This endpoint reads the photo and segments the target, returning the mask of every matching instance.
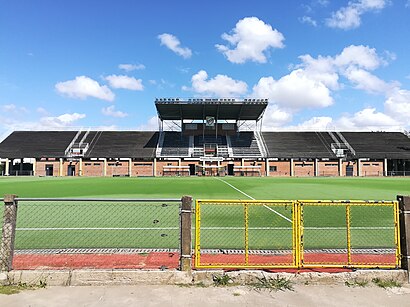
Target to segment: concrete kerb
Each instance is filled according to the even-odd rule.
[[[209,286],[213,285],[213,277],[217,275],[227,274],[235,284],[245,285],[257,282],[259,278],[275,278],[279,277],[288,279],[295,284],[326,285],[339,284],[343,284],[347,281],[357,280],[370,282],[374,278],[378,278],[384,280],[394,280],[403,284],[408,282],[407,270],[360,270],[352,272],[332,273],[313,272],[293,273],[272,273],[256,270],[246,270],[227,272],[220,270],[194,271],[190,272],[176,271],[165,271],[153,270],[149,271],[135,270],[21,270],[1,274],[0,279],[0,284],[17,283],[24,283],[37,285],[41,283],[50,286],[97,286],[130,285],[199,285]]]

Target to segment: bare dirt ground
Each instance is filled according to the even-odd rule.
[[[410,306],[410,285],[406,284],[401,287],[384,289],[373,285],[362,287],[349,287],[342,285],[294,285],[293,291],[272,291],[266,290],[258,291],[253,288],[245,286],[218,287],[176,286],[159,285],[155,286],[87,286],[67,287],[51,286],[43,289],[31,290],[25,290],[17,294],[9,295],[0,294],[0,306],[16,307],[25,306],[35,307],[68,306],[106,307],[137,306],[242,306],[382,306]]]

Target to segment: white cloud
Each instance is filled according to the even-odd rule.
[[[128,114],[121,111],[116,111],[114,105],[108,107],[102,108],[102,114],[105,114],[103,115],[119,118],[123,118],[128,116]]]
[[[387,114],[395,118],[396,120],[401,122],[405,126],[410,126],[410,90],[403,90],[397,89],[391,93],[387,98],[384,105]]]
[[[143,84],[141,79],[136,79],[136,78],[123,75],[111,75],[104,78],[109,82],[110,87],[117,89],[126,89],[131,90],[142,91],[144,88]]]
[[[345,73],[346,78],[354,84],[355,84],[357,89],[361,89],[371,93],[385,93],[392,89],[396,85],[387,83],[374,75],[365,70],[359,69],[353,69],[349,70]]]
[[[358,0],[354,1],[350,1],[346,7],[341,8],[337,11],[332,13],[331,18],[326,19],[326,25],[333,28],[338,28],[346,30],[356,28],[360,26],[361,22],[361,16],[365,13],[372,11],[378,11],[384,8],[388,4],[388,0]]]
[[[84,118],[87,116],[84,114],[74,113],[70,114],[66,113],[59,116],[53,117],[44,117],[40,119],[40,124],[42,127],[53,128],[62,128],[66,127],[70,125],[74,122]]]
[[[299,58],[303,63],[295,67],[304,69],[306,75],[310,78],[321,82],[332,90],[340,89],[342,86],[339,82],[341,75],[349,81],[358,89],[362,89],[374,93],[383,93],[390,90],[393,87],[398,85],[395,83],[387,83],[369,72],[369,70],[374,70],[382,65],[386,64],[385,60],[377,54],[376,50],[367,46],[359,45],[352,45],[344,48],[342,52],[333,57],[329,56],[323,57],[313,58],[309,55],[302,55]]]
[[[60,82],[55,85],[56,90],[61,94],[68,97],[72,98],[81,99],[85,99],[89,97],[93,97],[99,99],[110,101],[112,101],[115,99],[115,95],[106,85],[102,86],[96,81],[88,77],[84,76],[78,76],[73,80],[66,81],[64,82]]]
[[[136,70],[141,70],[145,69],[145,66],[142,64],[119,64],[118,67],[119,69],[124,70],[128,72]]]
[[[292,114],[289,112],[279,108],[278,106],[272,103],[270,103],[265,111],[265,113],[263,119],[263,129],[266,130],[270,130],[277,129],[284,126],[286,124],[292,120]]]
[[[284,46],[283,42],[284,36],[270,25],[265,23],[256,17],[246,17],[246,18],[239,20],[233,30],[231,35],[226,33],[222,34],[222,38],[227,41],[231,45],[235,47],[231,50],[229,46],[216,44],[216,48],[225,55],[230,62],[235,63],[243,63],[249,60],[256,62],[263,63],[267,62],[266,52],[271,48],[283,48]]]
[[[369,46],[357,45],[351,45],[344,48],[343,51],[334,58],[334,64],[341,68],[346,68],[350,67],[355,66],[369,70],[373,70],[377,68],[386,63],[384,59],[379,56],[378,55],[375,48],[370,48]]]
[[[276,104],[283,108],[295,109],[296,110],[303,108],[316,107],[327,107],[334,103],[330,91],[322,82],[309,78],[302,69],[297,69],[278,80],[274,80],[273,77],[265,77],[260,79],[257,85],[254,86],[252,96],[263,98],[269,98],[271,102]]]
[[[333,58],[329,57],[325,57],[319,56],[316,60],[309,55],[303,55],[298,58],[302,60],[302,65],[295,66],[298,68],[303,68],[305,75],[314,80],[321,82],[325,85],[331,89],[335,90],[340,88],[339,81],[339,76],[337,72],[335,67]]]
[[[191,77],[192,89],[185,86],[182,87],[183,90],[191,90],[197,93],[208,95],[220,96],[221,97],[229,97],[241,95],[247,93],[247,84],[242,81],[235,80],[225,75],[221,75],[219,74],[212,78],[208,80],[208,75],[206,71],[202,70]]]
[[[1,108],[2,108],[4,112],[12,112],[16,110],[17,109],[16,105],[12,104],[5,104],[7,105],[2,105]]]
[[[42,107],[38,107],[36,110],[39,114],[46,115],[50,114],[49,113],[46,109]]]
[[[5,112],[12,113],[27,113],[30,111],[25,107],[19,107],[14,104],[7,104],[5,105],[1,105],[0,108],[1,109]]]
[[[154,116],[150,118],[146,123],[141,125],[137,127],[137,130],[150,131],[157,131],[159,128],[158,121],[158,117],[156,116]]]
[[[399,131],[403,126],[393,118],[386,114],[381,112],[377,112],[375,108],[366,108],[353,114],[348,114],[344,115],[334,122],[336,129],[341,130],[352,130],[356,131],[360,130],[365,131]]]
[[[192,56],[192,52],[189,48],[185,47],[181,47],[181,43],[177,37],[171,34],[165,33],[158,35],[158,39],[160,39],[161,43],[161,45],[164,45],[171,50],[184,58],[189,58]]]
[[[317,27],[317,22],[312,17],[308,16],[304,16],[300,18],[299,17],[299,21],[302,23],[310,25],[314,27]]]

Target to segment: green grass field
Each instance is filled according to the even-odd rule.
[[[27,177],[27,178],[0,177],[0,195],[9,194],[15,194],[21,197],[127,197],[150,198],[179,198],[183,195],[191,195],[195,198],[226,199],[249,199],[244,195],[216,178],[193,177],[131,178],[80,178],[76,177],[46,178]],[[223,177],[222,179],[255,199],[360,199],[395,200],[398,194],[410,195],[410,178],[386,178],[382,177],[372,178],[285,178],[263,177]]]
[[[410,195],[410,178],[245,178],[235,177],[213,178],[33,178],[11,178],[0,178],[0,195],[15,194],[21,197],[81,197],[154,198],[179,198],[184,195],[191,195],[196,199],[222,199],[247,200],[251,198],[267,200],[283,199],[288,200],[305,199],[352,200],[395,200],[397,195]],[[21,202],[19,206],[16,245],[18,249],[79,248],[178,248],[178,206],[164,206],[160,203],[152,205],[140,205],[125,203],[35,203]],[[201,238],[203,248],[243,248],[243,208],[239,206],[220,206],[203,209],[202,224],[204,228]],[[311,208],[306,209],[305,234],[306,248],[342,248],[346,246],[344,208],[331,207]],[[267,208],[259,206],[250,209],[250,230],[249,234],[250,248],[259,249],[290,249],[292,236],[290,222]],[[392,227],[392,217],[391,210],[362,208],[352,210],[352,226],[357,228],[352,231],[352,247],[357,248],[380,247],[389,247],[393,246],[391,229],[382,229]],[[272,209],[286,217],[291,218],[291,207],[273,206]],[[221,227],[231,227],[222,230]]]

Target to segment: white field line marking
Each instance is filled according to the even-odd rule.
[[[253,197],[240,190],[231,184],[219,178],[215,178],[217,179],[228,185],[232,188],[241,193],[247,197],[253,200],[256,200]],[[279,216],[291,223],[293,223],[292,220],[285,216],[273,209],[265,205],[262,205],[266,208],[271,211],[275,213]]]
[[[22,231],[51,231],[60,230],[178,230],[178,227],[166,227],[162,228],[143,227],[139,228],[18,228],[15,230]],[[394,229],[394,227],[384,226],[376,227],[369,226],[369,227],[364,226],[362,227],[352,227],[349,229],[356,230],[379,230]],[[254,230],[292,230],[292,227],[250,227],[247,229]],[[201,229],[210,230],[244,230],[244,227],[201,227]],[[304,227],[305,230],[346,230],[346,227]]]

